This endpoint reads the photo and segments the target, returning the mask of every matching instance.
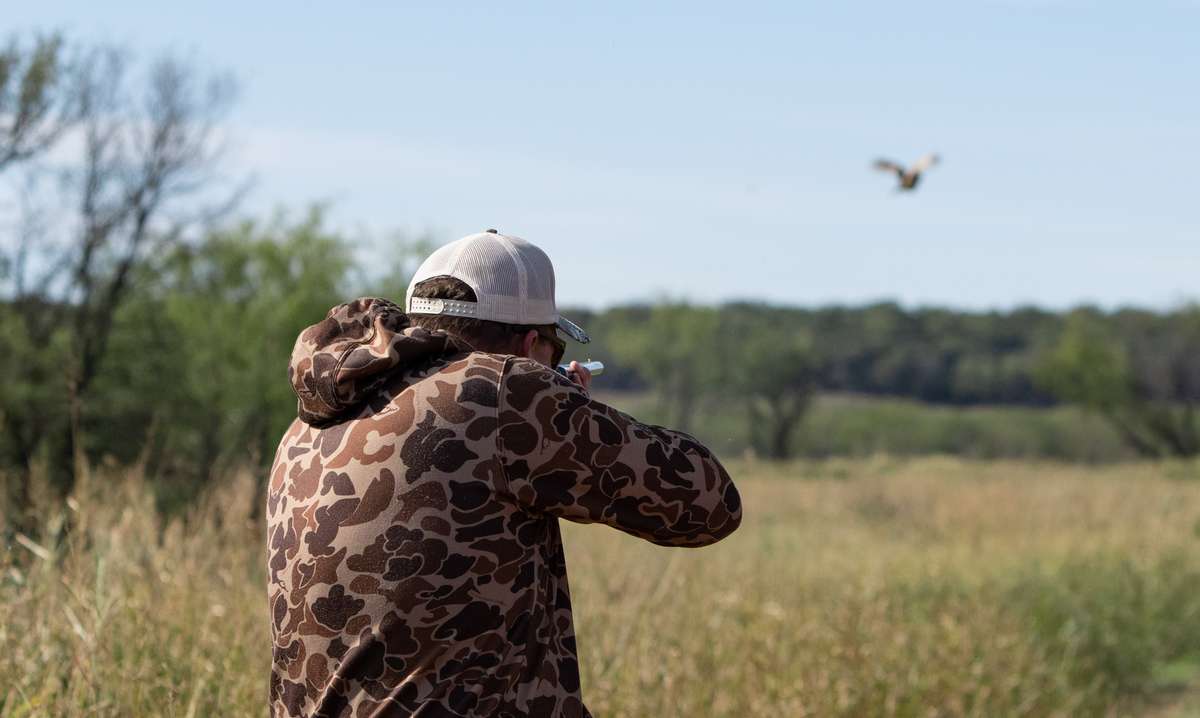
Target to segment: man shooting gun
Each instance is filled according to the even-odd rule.
[[[272,716],[588,716],[580,694],[578,661],[559,519],[609,525],[662,546],[705,546],[736,530],[741,518],[740,498],[728,474],[708,449],[686,434],[642,423],[589,397],[588,368],[572,361],[567,377],[555,371],[569,339],[586,344],[588,336],[556,311],[554,270],[546,254],[529,242],[490,231],[463,238],[435,251],[417,271],[407,293],[405,310],[383,299],[360,299],[337,307],[298,337],[289,370],[300,413],[282,439],[272,468],[267,500],[269,599],[274,650],[269,696]]]

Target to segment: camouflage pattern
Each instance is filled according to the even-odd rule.
[[[267,500],[269,597],[273,646],[270,698],[272,716],[585,716],[559,519],[603,523],[664,546],[703,546],[722,539],[740,524],[740,498],[726,471],[705,447],[685,434],[643,424],[595,400],[554,371],[528,359],[463,350],[443,334],[412,327],[396,305],[380,299],[362,299],[334,308],[326,319],[300,334],[289,372],[299,399],[299,415],[281,441],[271,473]]]

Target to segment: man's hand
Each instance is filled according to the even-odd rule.
[[[577,361],[572,361],[569,366],[568,371],[568,378],[575,383],[581,386],[586,393],[589,389],[592,378],[591,372]]]

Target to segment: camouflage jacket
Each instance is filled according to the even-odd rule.
[[[576,644],[558,519],[604,523],[660,545],[711,545],[740,524],[740,498],[727,473],[709,451],[689,435],[649,426],[590,398],[582,389],[539,363],[512,356],[462,351],[445,335],[410,326],[400,307],[381,299],[361,299],[334,308],[323,321],[305,330],[297,341],[288,374],[299,399],[299,417],[284,434],[271,471],[267,498],[269,602],[274,651],[269,692],[272,716],[587,716],[581,697]]]

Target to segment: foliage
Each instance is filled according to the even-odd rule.
[[[695,307],[681,303],[664,303],[652,307],[642,320],[628,324],[611,337],[612,343],[607,345],[619,359],[631,366],[656,387],[662,409],[671,425],[686,432],[693,420],[701,399],[719,381],[718,356],[723,341],[719,334],[717,312],[711,308]]]
[[[196,246],[182,245],[147,267],[117,324],[113,349],[120,361],[109,362],[99,382],[88,427],[92,455],[109,453],[125,463],[146,452],[151,470],[186,483],[207,479],[215,469],[231,461],[261,464],[272,459],[277,439],[294,417],[295,402],[285,370],[297,334],[343,299],[351,263],[347,241],[325,229],[316,209],[299,222],[289,223],[282,217],[263,227],[249,221],[210,235]]]
[[[1039,458],[1095,464],[1128,460],[1138,456],[1103,419],[1072,405],[1050,407],[934,405],[907,399],[830,393],[816,394],[789,438],[789,448],[794,456],[811,458],[888,456],[905,457],[940,454],[979,458]],[[693,420],[692,433],[723,457],[747,455],[768,456],[761,443],[763,435],[754,433],[740,404],[710,404]],[[656,424],[666,421],[652,396],[644,392],[610,392],[600,389],[598,398],[628,413]]]
[[[725,413],[740,412],[746,416],[746,442],[762,454],[782,459],[790,456],[791,435],[805,412],[816,387],[817,360],[806,330],[777,320],[787,315],[786,310],[757,305],[732,305],[713,308],[666,302],[650,307],[617,308],[588,319],[594,323],[597,349],[611,353],[614,369],[603,383],[608,386],[651,385],[658,400],[653,414],[656,420],[688,432],[703,424],[714,407],[720,406]]]
[[[9,369],[8,378],[0,383],[0,471],[11,471],[15,476],[8,484],[8,504],[22,514],[28,505],[27,486],[31,471],[45,445],[51,427],[62,425],[66,419],[67,376],[63,369],[68,351],[68,336],[63,327],[52,327],[46,336],[30,336],[25,323],[14,308],[0,304],[0,353]]]
[[[811,340],[807,335],[797,332],[776,332],[767,320],[752,321],[744,317],[727,322],[722,338],[727,359],[726,372],[728,380],[724,382],[730,400],[744,403],[748,422],[747,429],[747,443],[763,456],[782,460],[790,457],[793,433],[807,410],[816,388],[816,359]]]
[[[1106,321],[1095,313],[1082,309],[1071,314],[1056,346],[1042,359],[1037,378],[1059,397],[1097,412],[1113,425],[1124,441],[1144,456],[1193,456],[1200,453],[1200,427],[1194,414],[1200,399],[1200,366],[1195,359],[1200,351],[1200,308],[1190,306],[1168,317],[1125,311]]]
[[[1087,405],[1102,411],[1114,410],[1131,400],[1131,381],[1128,358],[1111,330],[1087,312],[1080,311],[1071,316],[1057,344],[1045,357],[1039,369],[1039,381],[1050,387],[1064,400]]]
[[[47,459],[60,492],[69,492],[83,454],[82,422],[93,384],[107,358],[115,320],[146,257],[169,249],[192,227],[221,213],[203,200],[220,186],[218,124],[232,97],[227,79],[209,76],[185,62],[167,56],[149,64],[143,76],[131,73],[125,53],[113,47],[81,49],[73,63],[66,63],[62,40],[51,36],[26,49],[16,42],[0,56],[0,117],[10,121],[0,131],[0,170],[19,168],[23,179],[3,204],[13,208],[12,229],[3,236],[0,296],[11,308],[3,322],[11,344],[36,351],[65,342],[65,351],[40,356],[32,365],[16,364],[14,380],[23,384],[47,384],[39,366],[52,363],[64,376],[64,395],[52,406],[28,407],[28,402],[5,406],[3,414],[44,417],[22,427],[29,434],[15,442],[26,474],[35,453]]]
[[[793,335],[809,340],[816,386],[824,391],[907,397],[929,402],[962,405],[999,404],[1048,405],[1054,396],[1035,384],[1034,368],[1042,352],[1055,341],[1062,324],[1062,315],[1028,308],[1007,312],[972,313],[938,309],[906,310],[892,303],[854,307],[796,308],[742,302],[715,307],[721,334],[703,356],[725,357],[717,372],[727,372],[738,350],[728,332],[740,326],[753,326],[777,340]],[[654,370],[634,350],[641,344],[630,339],[647,332],[657,306],[617,307],[598,314],[583,313],[593,324],[594,352],[611,352],[613,366],[606,383],[615,390],[632,390],[658,384],[662,369]],[[676,322],[701,321],[688,312],[712,312],[713,308],[674,304],[671,314]]]

